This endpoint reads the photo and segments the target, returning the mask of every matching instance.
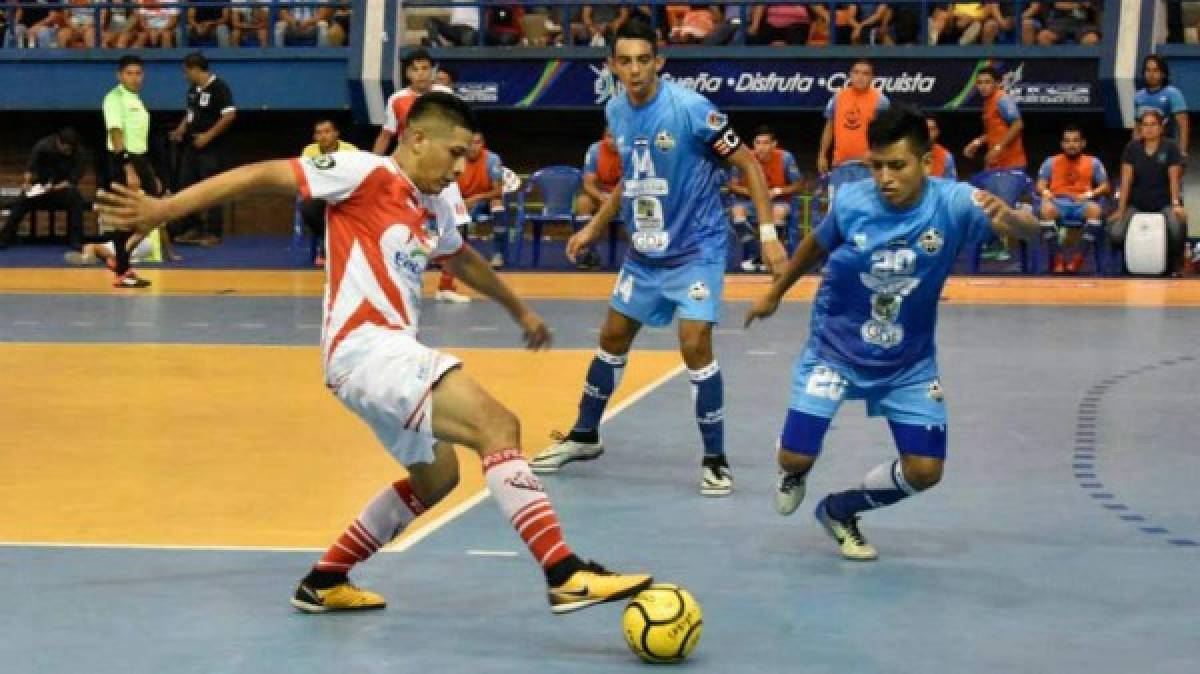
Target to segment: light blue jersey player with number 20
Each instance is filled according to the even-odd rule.
[[[598,239],[618,212],[629,233],[631,249],[617,279],[601,334],[599,349],[588,370],[578,416],[569,435],[537,456],[531,464],[538,473],[555,473],[567,462],[597,458],[604,451],[597,431],[605,408],[621,377],[633,341],[641,325],[666,326],[678,315],[680,347],[694,390],[696,419],[704,445],[701,475],[701,494],[722,497],[732,492],[732,475],[725,457],[723,387],[721,373],[712,348],[712,328],[719,318],[727,244],[728,220],[721,201],[720,163],[727,162],[743,171],[758,213],[771,213],[769,191],[760,166],[721,113],[703,96],[658,77],[664,59],[656,53],[656,36],[650,25],[631,19],[615,34],[609,66],[625,88],[607,104],[606,117],[622,161],[623,179],[593,219],[568,242],[567,253],[573,259]],[[764,258],[773,270],[780,270],[787,259],[772,222],[759,222]]]
[[[938,483],[946,453],[946,416],[943,390],[938,378],[934,341],[939,295],[960,251],[997,234],[1028,238],[1037,234],[1037,222],[1030,211],[1009,209],[1001,199],[963,184],[928,176],[931,145],[925,118],[913,107],[899,104],[880,114],[869,126],[867,163],[873,178],[845,184],[827,217],[799,246],[786,271],[747,313],[746,324],[774,313],[787,290],[806,271],[827,255],[824,275],[813,303],[809,341],[795,365],[789,409],[779,441],[779,462],[782,472],[775,503],[781,515],[792,514],[803,500],[806,476],[817,458],[834,415],[846,399],[863,399],[869,415],[887,418],[900,457],[871,469],[859,487],[826,496],[816,507],[816,517],[840,547],[843,557],[858,560],[874,560],[878,554],[858,530],[858,512],[890,505]]]

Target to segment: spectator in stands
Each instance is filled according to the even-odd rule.
[[[268,46],[268,26],[269,20],[267,8],[263,6],[256,7],[252,6],[237,7],[236,5],[249,3],[253,0],[232,0],[231,26],[231,42],[233,46],[244,46],[245,38],[251,35],[256,37],[258,46],[263,47]]]
[[[610,5],[586,5],[582,8],[581,19],[587,43],[591,46],[606,46],[610,41],[617,28],[627,20],[631,13],[630,8],[626,6]]]
[[[927,116],[926,118],[931,144],[931,154],[929,176],[954,180],[958,180],[954,156],[945,147],[938,142],[940,135],[940,128],[937,119],[932,116]]]
[[[817,159],[817,171],[820,176],[829,175],[829,195],[832,202],[838,187],[843,184],[870,177],[870,172],[864,162],[867,152],[867,128],[876,115],[889,105],[889,100],[880,90],[872,86],[874,76],[873,65],[865,59],[858,59],[853,64],[845,86],[829,100],[824,113],[826,121],[822,134]],[[832,170],[830,159],[832,151]]]
[[[435,85],[443,87],[451,93],[457,93],[453,91],[454,81],[455,77],[453,71],[444,65],[440,65],[435,72],[434,79]]]
[[[90,49],[96,47],[96,37],[95,22],[100,10],[93,5],[100,0],[67,0],[67,5],[63,22],[58,33],[58,45],[63,48],[86,48]]]
[[[57,45],[58,32],[63,24],[62,0],[19,0],[13,22],[18,46],[49,48]]]
[[[22,180],[20,196],[9,205],[10,213],[0,232],[0,250],[14,243],[19,225],[28,213],[40,207],[66,211],[68,245],[77,250],[83,246],[83,220],[84,200],[79,190],[79,183],[85,170],[78,133],[72,127],[66,127],[51,135],[40,139],[34,146]]]
[[[170,135],[171,141],[182,144],[181,180],[182,186],[188,186],[224,171],[227,132],[237,115],[233,97],[227,84],[209,70],[208,60],[198,51],[186,55],[183,64],[184,75],[190,86],[186,94],[186,114]],[[197,213],[171,225],[171,233],[178,244],[219,245],[223,236],[223,212],[219,206],[209,210],[204,222]]]
[[[340,26],[332,22],[333,10],[327,7],[293,5],[289,7],[282,7],[279,11],[279,19],[275,25],[275,46],[280,47],[298,44],[314,44],[320,47],[337,46],[343,44],[345,37]],[[315,0],[323,4],[328,0]]]
[[[1145,57],[1143,64],[1143,72],[1145,87],[1136,92],[1134,100],[1135,113],[1139,115],[1144,108],[1153,108],[1159,110],[1165,121],[1164,133],[1166,138],[1175,141],[1186,162],[1190,140],[1190,126],[1187,103],[1181,91],[1176,87],[1169,84],[1169,67],[1166,60],[1160,55],[1150,54]],[[1136,139],[1140,127],[1135,126],[1134,133]]]
[[[859,3],[850,38],[852,44],[874,44],[891,45],[895,44],[893,26],[894,11],[887,3]]]
[[[1061,141],[1062,153],[1046,159],[1040,167],[1036,188],[1040,198],[1038,215],[1046,238],[1056,239],[1059,235],[1058,227],[1063,226],[1067,231],[1061,251],[1071,251],[1071,259],[1065,262],[1063,252],[1056,253],[1052,271],[1059,273],[1066,271],[1077,273],[1082,266],[1084,257],[1080,245],[1081,240],[1094,243],[1103,224],[1103,208],[1097,198],[1112,192],[1108,177],[1100,160],[1083,152],[1087,144],[1081,129],[1074,125],[1068,125],[1063,131]]]
[[[140,29],[133,45],[134,48],[151,47],[171,48],[175,46],[176,34],[180,11],[177,6],[177,0],[142,0],[142,4],[138,11],[139,15]]]
[[[1073,42],[1084,45],[1098,44],[1101,38],[1097,13],[1093,2],[1033,2],[1022,14],[1022,41],[1026,44],[1034,44],[1045,46]]]
[[[965,146],[963,155],[973,159],[980,149],[987,148],[983,159],[987,170],[1012,169],[1024,169],[1027,162],[1022,139],[1023,121],[1015,101],[1001,89],[1001,76],[994,67],[989,66],[980,70],[976,77],[976,87],[981,100],[984,132]]]
[[[478,44],[478,34],[480,22],[479,9],[474,0],[455,0],[457,4],[451,7],[448,19],[443,19],[439,17],[431,17],[427,20],[426,29],[430,46],[436,47],[455,46],[472,46]],[[464,5],[471,2],[469,6]]]
[[[332,23],[336,26],[338,30],[331,30],[330,42],[332,46],[342,46],[348,43],[351,30],[351,26],[352,8],[348,5],[335,7],[332,16]]]
[[[799,4],[788,4],[784,5],[756,5],[752,8],[750,22],[747,32],[747,44],[784,46],[789,45],[802,45],[807,43],[812,28],[812,13],[807,5]]]
[[[1118,205],[1108,224],[1111,240],[1118,247],[1123,246],[1130,221],[1136,213],[1161,213],[1165,219],[1168,242],[1168,271],[1176,276],[1180,272],[1186,229],[1186,217],[1182,197],[1183,156],[1178,146],[1164,136],[1166,118],[1158,108],[1146,107],[1138,113],[1139,135],[1126,146],[1122,155]]]
[[[667,13],[669,30],[668,35],[668,41],[673,44],[701,44],[715,31],[719,17],[719,7],[706,5],[667,5]]]
[[[219,47],[228,47],[231,43],[231,11],[229,0],[191,0],[191,4],[195,5],[188,8],[187,13],[187,44],[193,46],[205,44],[215,44]]]
[[[138,19],[135,6],[131,0],[128,5],[122,6],[116,6],[104,9],[102,13],[102,47],[107,48],[126,49],[136,40]]]
[[[971,3],[952,3],[949,7],[935,9],[931,18],[930,44],[948,44],[956,42],[961,45],[978,43],[993,44],[1001,31],[1013,29],[1013,20],[1005,16],[998,2],[975,2]]]
[[[340,139],[340,132],[335,122],[330,119],[321,119],[314,124],[313,141],[302,150],[302,158],[314,158],[339,152],[353,152],[359,149],[352,144]],[[300,209],[302,220],[305,226],[318,241],[317,252],[313,264],[318,267],[324,267],[325,250],[324,246],[326,201],[319,199],[309,199],[301,202]]]
[[[509,229],[503,199],[503,169],[501,157],[486,148],[483,133],[475,133],[468,148],[463,172],[457,177],[457,183],[472,222],[477,222],[485,218],[492,223],[493,254],[491,260],[491,266],[496,269],[503,267],[507,252]]]
[[[753,139],[753,155],[763,169],[772,202],[772,221],[782,231],[791,214],[794,196],[801,190],[802,177],[793,155],[788,151],[779,148],[776,135],[770,127],[764,125],[756,129]],[[745,178],[735,166],[730,176],[730,191],[735,196],[731,209],[731,218],[735,232],[743,246],[743,260],[741,264],[743,271],[766,271],[757,249],[757,230],[748,222],[756,216]],[[785,232],[779,231],[780,241],[785,239]]]
[[[485,13],[485,44],[492,46],[513,46],[520,45],[524,37],[523,20],[526,11],[521,5],[512,4],[508,5],[499,5],[488,7]]]

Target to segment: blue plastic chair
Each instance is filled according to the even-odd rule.
[[[532,174],[518,194],[516,227],[518,236],[516,258],[519,264],[523,254],[525,222],[532,223],[532,267],[537,267],[540,260],[542,233],[546,223],[563,222],[574,225],[574,205],[575,197],[582,185],[582,173],[578,168],[562,165],[544,167]],[[526,201],[534,190],[538,191],[542,200],[542,209],[540,213],[528,213],[526,207]]]
[[[1001,198],[1011,207],[1015,206],[1020,200],[1032,198],[1034,182],[1022,169],[998,169],[978,173],[969,180],[972,186],[989,192]],[[1023,273],[1037,272],[1035,261],[1039,255],[1031,254],[1030,245],[1037,246],[1037,242],[1020,241],[1020,268]],[[982,242],[970,252],[969,271],[973,274],[979,273],[983,246]]]

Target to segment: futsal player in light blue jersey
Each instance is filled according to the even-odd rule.
[[[1141,114],[1147,107],[1159,110],[1165,122],[1164,130],[1165,136],[1177,142],[1186,160],[1190,138],[1190,127],[1187,102],[1179,89],[1169,83],[1169,67],[1166,60],[1159,54],[1149,54],[1143,60],[1143,76],[1146,86],[1135,93],[1134,101],[1135,119],[1141,119]],[[1134,135],[1137,140],[1139,127],[1135,124]]]
[[[656,53],[656,36],[650,25],[633,19],[616,31],[608,65],[625,88],[607,104],[606,115],[621,161],[624,178],[590,222],[569,240],[566,253],[573,261],[606,231],[609,221],[619,213],[630,234],[631,248],[620,272],[600,336],[599,349],[588,370],[577,418],[569,435],[534,458],[532,465],[538,473],[554,473],[567,462],[597,458],[604,450],[597,430],[605,408],[621,377],[633,341],[642,325],[666,326],[678,315],[680,348],[693,388],[695,413],[703,443],[701,494],[722,497],[733,491],[732,475],[725,457],[723,387],[721,372],[712,350],[712,328],[719,319],[729,223],[721,199],[721,164],[728,161],[744,175],[759,215],[764,260],[775,274],[786,264],[786,255],[771,221],[770,195],[761,167],[730,126],[727,117],[702,96],[658,77],[664,59]]]
[[[878,556],[857,527],[858,513],[892,504],[935,485],[940,480],[946,452],[947,420],[935,356],[935,329],[940,292],[959,252],[995,234],[1029,238],[1037,235],[1038,221],[1029,211],[1010,209],[1001,199],[961,183],[928,177],[931,144],[925,119],[913,106],[897,105],[879,115],[869,126],[867,163],[873,178],[847,184],[822,223],[800,243],[786,270],[748,312],[745,323],[774,314],[788,289],[807,271],[826,258],[824,275],[813,303],[809,340],[794,367],[789,408],[779,442],[778,459],[782,472],[775,504],[782,515],[792,514],[803,500],[806,477],[819,453],[832,419],[845,399],[865,399],[868,415],[887,418],[900,457],[870,469],[860,486],[824,497],[816,508],[816,516],[848,559],[871,560]]]

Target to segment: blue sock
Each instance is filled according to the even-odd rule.
[[[689,378],[692,384],[696,418],[703,442],[705,457],[715,457],[724,456],[724,424],[723,381],[718,362],[714,360],[712,363],[698,370],[689,370]]]
[[[829,515],[838,521],[848,521],[855,513],[891,505],[918,492],[904,479],[901,461],[897,459],[875,467],[867,474],[860,488],[832,494],[826,498],[826,507]]]
[[[583,393],[579,405],[579,413],[572,431],[587,432],[594,432],[598,427],[609,399],[619,383],[627,361],[627,356],[609,354],[601,349],[595,354],[587,373]]]
[[[507,261],[508,255],[508,242],[509,230],[505,211],[502,209],[493,209],[490,213],[493,226],[493,232],[492,236],[493,246],[493,252],[501,254]]]

